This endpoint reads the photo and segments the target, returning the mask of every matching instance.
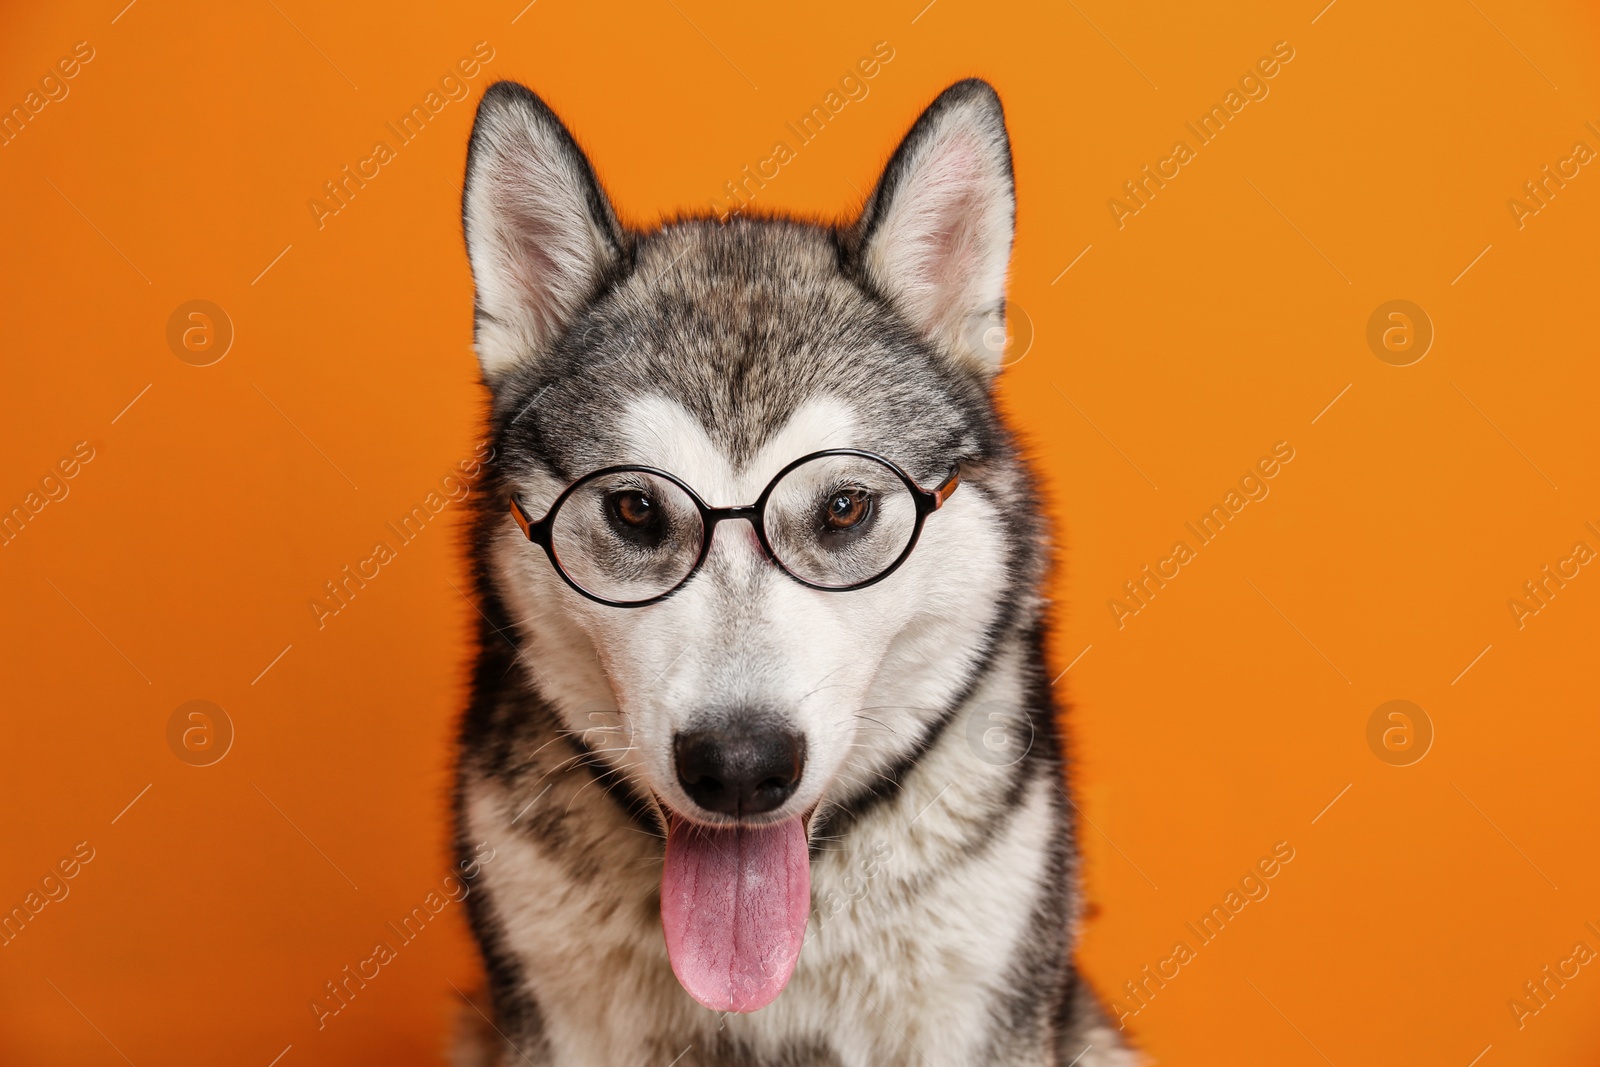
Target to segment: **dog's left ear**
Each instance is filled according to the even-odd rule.
[[[1003,337],[1006,279],[1015,226],[1015,196],[1010,144],[999,97],[988,83],[973,78],[948,87],[924,112],[893,155],[847,242],[855,263],[871,285],[885,295],[928,341],[954,358],[959,365],[988,377],[999,369],[1002,345],[993,343],[997,325]]]

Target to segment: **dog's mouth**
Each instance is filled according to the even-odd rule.
[[[661,914],[664,936],[672,969],[685,990],[699,1003],[718,1012],[751,1012],[770,1004],[787,985],[803,945],[810,904],[810,866],[806,815],[769,825],[733,824],[714,826],[691,822],[662,804],[668,827],[661,891]]]

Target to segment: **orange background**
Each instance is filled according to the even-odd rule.
[[[1588,566],[1520,630],[1506,602],[1600,523],[1594,318],[1600,175],[1591,163],[1520,230],[1506,201],[1600,126],[1595,12],[1578,3],[1248,4],[1227,13],[1092,1],[1002,9],[955,0],[766,9],[675,0],[608,12],[560,0],[345,11],[297,0],[229,4],[11,4],[0,22],[0,103],[9,110],[81,39],[96,55],[0,154],[5,386],[0,395],[0,506],[9,511],[82,439],[95,456],[0,554],[5,621],[0,905],[9,911],[81,840],[96,856],[0,955],[0,1061],[10,1064],[435,1063],[477,965],[456,904],[319,1033],[307,1003],[445,876],[451,728],[462,703],[470,623],[455,504],[320,631],[307,603],[473,451],[481,416],[457,198],[473,105],[490,79],[515,77],[543,93],[587,147],[624,215],[638,224],[709,203],[882,40],[895,58],[760,194],[763,206],[834,215],[854,207],[921,106],[959,76],[991,78],[1009,109],[1021,205],[1011,293],[1036,335],[1000,390],[1041,465],[1062,532],[1056,667],[1071,698],[1091,917],[1081,957],[1101,991],[1114,996],[1280,840],[1295,860],[1129,1024],[1153,1058],[1182,1064],[1567,1065],[1600,1056],[1600,966],[1588,965],[1520,1029],[1506,1002],[1600,924],[1595,641],[1600,575]],[[1281,439],[1297,452],[1257,501],[1120,630],[1106,604]],[[320,230],[306,204],[482,40],[496,53],[470,87]],[[1296,54],[1213,143],[1119,230],[1106,203],[1283,39]],[[187,766],[167,747],[167,719],[189,699],[214,700],[235,724],[233,749],[212,767]],[[1370,312],[1397,297],[1426,309],[1437,339],[1415,366],[1381,363],[1364,340]],[[1367,717],[1391,698],[1418,703],[1437,733],[1420,763],[1390,767],[1367,748]],[[195,368],[167,347],[168,315],[197,297],[225,308],[237,335],[225,359]]]

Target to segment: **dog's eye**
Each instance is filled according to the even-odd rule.
[[[824,531],[840,533],[859,528],[871,517],[873,509],[873,496],[866,489],[848,488],[834,492],[823,505],[821,525]]]
[[[610,493],[608,500],[608,510],[613,520],[626,527],[636,530],[646,530],[658,521],[658,512],[649,496],[639,490],[626,490]]]

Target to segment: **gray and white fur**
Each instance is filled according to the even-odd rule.
[[[1073,964],[1078,864],[1055,705],[1044,660],[1048,540],[1036,484],[996,408],[993,389],[1015,212],[1010,144],[998,95],[972,79],[947,88],[913,126],[857,219],[836,227],[777,217],[685,218],[646,232],[621,225],[584,154],[556,116],[528,89],[502,81],[484,94],[468,152],[463,214],[476,295],[476,346],[492,402],[493,460],[486,469],[471,538],[482,622],[472,699],[462,727],[455,818],[462,857],[486,840],[496,850],[467,901],[487,970],[491,1026],[462,1033],[458,1064],[719,1067],[1038,1065],[1114,1067],[1133,1063]],[[745,521],[722,523],[703,569],[670,599],[641,609],[601,606],[570,590],[507,513],[514,492],[537,517],[571,481],[608,464],[643,463],[676,473],[714,506],[745,504],[790,460],[832,446],[875,450],[932,488],[960,461],[962,481],[899,571],[868,589],[829,593],[800,586],[765,560]],[[674,771],[673,736],[709,712],[776,716],[805,738],[804,776],[778,815],[809,812],[813,913],[794,976],[773,1004],[749,1014],[717,1014],[692,1000],[669,969],[660,914],[665,809],[698,817]]]

